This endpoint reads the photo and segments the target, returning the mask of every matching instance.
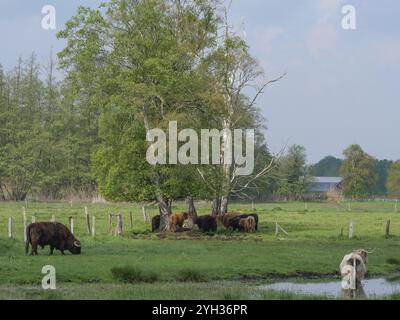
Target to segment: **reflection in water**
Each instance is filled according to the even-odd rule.
[[[389,282],[384,279],[370,279],[362,281],[362,285],[359,285],[357,290],[342,290],[341,281],[312,283],[296,283],[284,282],[261,286],[262,289],[281,291],[286,291],[295,293],[315,295],[324,295],[333,297],[346,299],[351,298],[357,298],[361,299],[365,298],[384,297],[395,293],[400,292],[400,282]]]
[[[342,289],[340,298],[345,299],[363,299],[367,298],[367,296],[364,290],[364,288],[362,284],[357,284],[357,289],[355,290],[347,289],[349,290]]]

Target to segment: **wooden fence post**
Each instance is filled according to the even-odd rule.
[[[146,210],[144,205],[142,206],[142,210],[144,221],[145,222],[147,222],[147,215]]]
[[[353,221],[350,221],[349,226],[349,240],[352,240],[353,238],[353,234],[354,228]]]
[[[115,232],[115,236],[118,236],[122,234],[123,227],[122,220],[122,215],[120,212],[117,216],[117,223]]]
[[[54,215],[52,215],[51,222],[55,223],[56,221],[56,216]]]
[[[112,221],[113,219],[113,215],[111,212],[109,215],[108,228],[109,235],[110,234],[112,234],[113,229],[113,225],[112,227],[113,223]]]
[[[32,223],[36,223],[36,218],[35,213],[32,217]]]
[[[22,207],[23,223],[23,235],[24,243],[28,242],[27,241],[27,237],[26,233],[27,227],[27,223],[26,212],[25,207]]]
[[[129,213],[130,217],[130,229],[133,230],[133,217],[132,212]]]
[[[94,215],[92,218],[92,237],[95,237],[96,233],[96,218]]]
[[[87,232],[90,236],[91,232],[90,221],[90,218],[87,207],[85,206],[84,208],[85,212],[86,224],[87,228]]]
[[[26,235],[27,231],[27,223],[25,219],[23,222],[23,235],[24,243],[27,243],[27,233]]]
[[[390,227],[391,221],[389,220],[387,220],[385,230],[385,236],[388,237],[390,236]]]
[[[10,238],[10,240],[13,236],[13,218],[11,217],[9,217],[8,222],[8,238]]]
[[[69,219],[70,230],[73,235],[74,233],[74,220],[72,216],[70,216]]]

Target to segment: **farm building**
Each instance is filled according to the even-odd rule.
[[[312,177],[311,181],[307,190],[307,198],[322,199],[327,197],[328,192],[332,191],[338,193],[336,194],[341,194],[342,188],[342,177]]]

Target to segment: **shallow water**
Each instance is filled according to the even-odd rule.
[[[306,283],[295,283],[287,282],[275,283],[261,286],[261,289],[265,289],[279,291],[285,291],[299,294],[322,295],[338,298],[348,297],[349,292],[342,290],[341,281],[332,281],[330,282]],[[361,298],[371,298],[375,297],[377,298],[387,296],[396,293],[400,293],[400,282],[389,282],[384,279],[369,279],[362,281],[362,288],[359,288],[356,293],[356,297]]]

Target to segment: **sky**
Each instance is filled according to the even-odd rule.
[[[283,79],[268,88],[258,101],[258,105],[266,119],[266,140],[272,152],[279,152],[284,145],[299,144],[306,147],[309,163],[315,163],[328,154],[342,158],[342,151],[350,144],[359,143],[367,152],[378,159],[400,160],[400,1],[394,0],[233,0],[230,9],[231,23],[238,33],[248,41],[251,52],[257,59],[264,70],[266,79],[273,79],[287,72]],[[40,61],[47,62],[51,51],[55,53],[65,47],[65,42],[56,38],[55,34],[74,13],[79,5],[96,7],[100,0],[44,0],[0,0],[0,62],[6,70],[10,70],[15,64],[19,56],[26,57],[35,51]],[[41,25],[42,9],[44,5],[52,5],[56,8],[57,30],[44,30]],[[343,5],[352,5],[356,11],[356,30],[342,29]]]

